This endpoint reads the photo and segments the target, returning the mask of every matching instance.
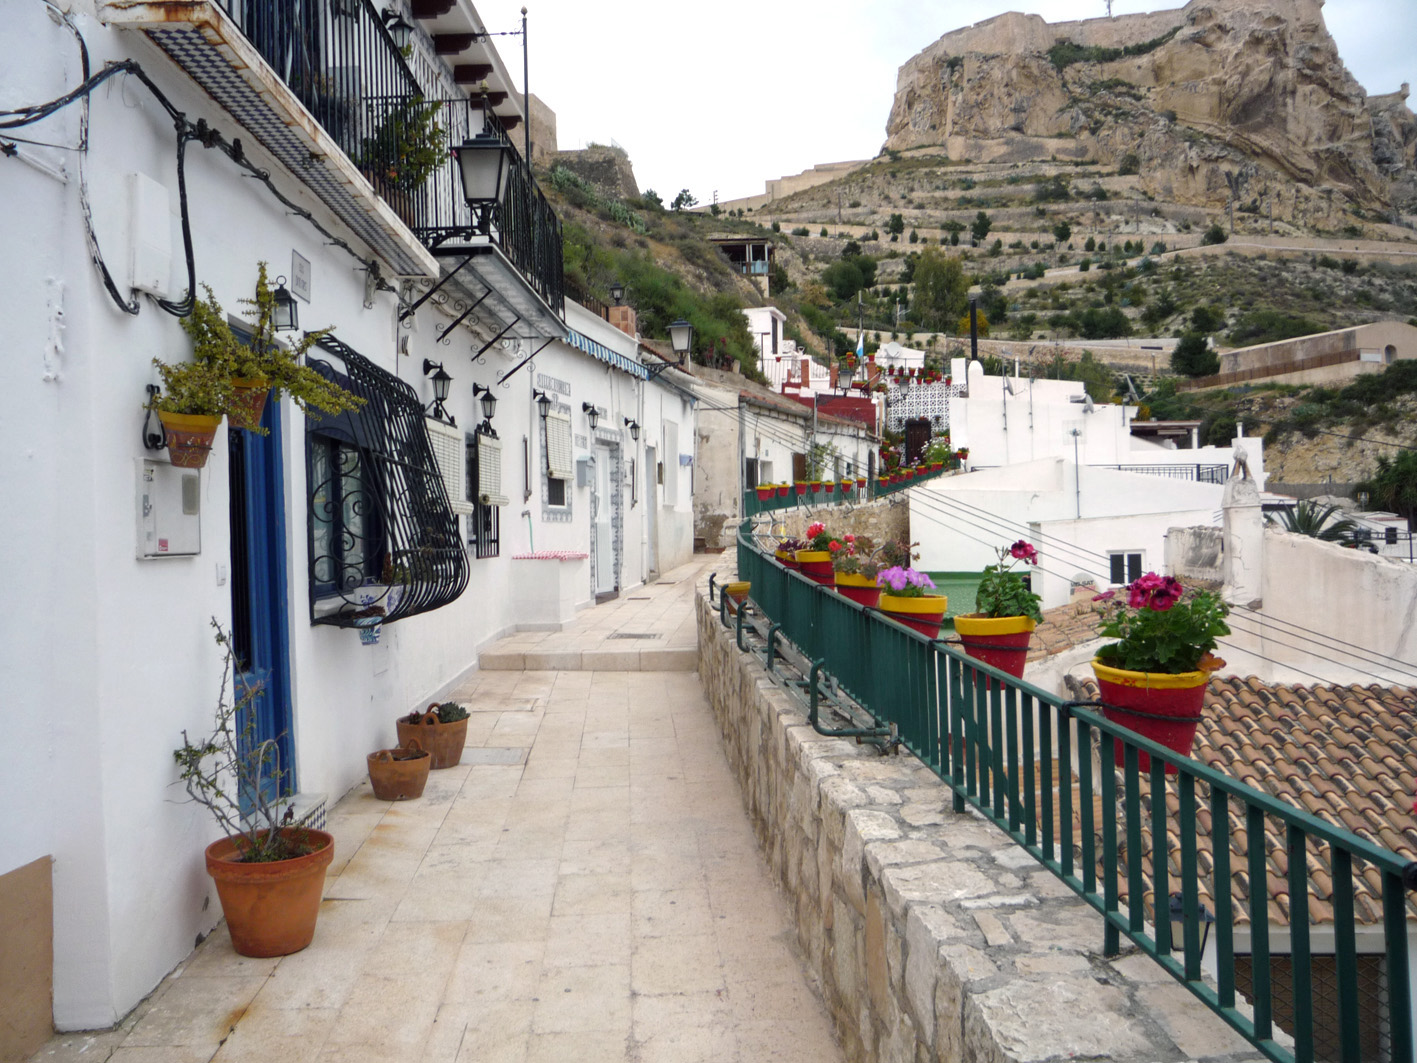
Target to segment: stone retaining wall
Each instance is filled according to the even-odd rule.
[[[910,754],[884,758],[873,748],[819,735],[808,725],[798,703],[767,676],[757,659],[741,653],[706,602],[706,577],[696,600],[700,678],[723,732],[725,748],[770,869],[794,909],[800,944],[851,1063],[997,1063],[1075,1058],[1144,1061],[1192,1059],[1249,1060],[1262,1058],[1142,953],[1104,960],[1102,919],[999,830],[976,814],[951,812],[949,788]]]

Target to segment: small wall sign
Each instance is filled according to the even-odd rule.
[[[291,281],[291,292],[309,303],[311,297],[311,266],[309,261],[297,252],[292,251]]]

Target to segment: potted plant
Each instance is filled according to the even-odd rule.
[[[209,809],[225,837],[205,848],[206,867],[216,886],[234,949],[241,955],[256,957],[282,956],[306,948],[313,938],[326,871],[333,857],[333,836],[307,826],[308,817],[296,820],[284,791],[289,772],[281,767],[277,740],[255,741],[256,714],[252,704],[261,691],[259,683],[246,687],[239,698],[231,698],[235,655],[229,634],[213,619],[215,638],[223,653],[223,671],[211,734],[193,743],[185,730],[174,757],[189,799]]]
[[[775,558],[786,568],[793,571],[799,570],[796,554],[799,549],[804,549],[806,544],[797,539],[788,537],[780,540],[775,551]]]
[[[830,586],[835,583],[830,547],[834,539],[821,522],[815,522],[806,529],[807,543],[796,552],[796,560],[803,575],[819,584]]]
[[[882,567],[876,555],[874,544],[868,537],[846,534],[842,543],[831,544],[832,564],[837,592],[866,607],[877,608],[881,591],[875,580]]]
[[[425,788],[431,763],[431,754],[415,739],[410,739],[407,746],[377,751],[368,755],[367,762],[372,791],[378,800],[392,801],[421,798]]]
[[[879,570],[876,583],[882,590],[878,606],[885,615],[931,638],[936,638],[948,604],[947,596],[928,593],[936,588],[929,576],[915,569],[896,564]]]
[[[387,188],[406,193],[417,191],[448,158],[445,130],[434,121],[442,104],[415,96],[397,102],[382,119],[373,135],[364,139],[359,161],[359,167]]]
[[[232,390],[230,375],[222,368],[200,361],[169,364],[153,359],[162,382],[162,389],[149,400],[164,428],[170,460],[176,467],[201,469],[210,454],[217,430],[231,404]]]
[[[1092,663],[1098,682],[1105,716],[1184,755],[1190,754],[1210,674],[1225,663],[1213,654],[1219,638],[1231,633],[1225,619],[1230,607],[1211,591],[1188,591],[1175,579],[1148,572],[1128,586],[1126,602],[1116,601],[1098,633],[1117,640],[1100,648]],[[1149,771],[1150,760],[1143,752],[1138,766]],[[1115,590],[1098,596],[1098,600],[1113,601]],[[1123,748],[1117,746],[1116,763],[1123,764]]]
[[[775,486],[770,484],[761,484],[756,486],[757,499],[764,502],[768,501],[774,497],[776,492]]]
[[[806,493],[809,485],[807,481],[801,480],[796,480],[794,484],[796,494],[800,496]]]
[[[818,480],[813,480],[808,482],[811,493],[820,493],[822,489],[822,483]]]
[[[843,496],[848,494],[854,489],[854,481],[848,478],[840,481],[839,486],[840,492]]]
[[[432,755],[431,769],[436,770],[452,767],[458,764],[465,746],[469,715],[464,706],[454,702],[432,703],[426,712],[414,712],[397,720],[398,741],[401,746],[407,746],[411,740],[417,739]]]
[[[821,487],[824,492],[828,494],[834,493],[836,486],[837,486],[836,481],[827,480],[822,482]]]
[[[724,584],[723,593],[728,601],[727,611],[730,616],[736,616],[738,608],[747,597],[751,590],[751,581],[734,581]]]
[[[786,497],[790,494],[792,487],[791,483],[781,483],[776,486],[776,492],[778,497]]]
[[[985,567],[976,595],[975,612],[954,617],[954,625],[965,651],[983,662],[1019,678],[1023,676],[1031,633],[1042,619],[1039,595],[1032,592],[1024,577],[1013,569],[1018,562],[1037,565],[1037,549],[1020,539],[1008,547],[999,549],[999,562]]]

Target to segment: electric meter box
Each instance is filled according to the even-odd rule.
[[[594,470],[592,460],[589,456],[581,456],[576,459],[576,486],[582,488],[591,486],[594,480]]]
[[[137,558],[144,559],[191,556],[201,553],[201,475],[199,470],[177,467],[165,461],[142,458],[137,460]]]

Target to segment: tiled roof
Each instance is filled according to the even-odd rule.
[[[1417,691],[1399,687],[1269,685],[1255,678],[1212,678],[1193,756],[1215,769],[1410,860],[1417,860],[1417,815],[1411,810],[1417,787]],[[1264,842],[1268,867],[1269,923],[1287,925],[1290,918],[1287,843],[1278,824],[1270,822]],[[1327,846],[1313,841],[1306,852],[1310,884],[1309,915],[1312,924],[1333,923],[1332,868]],[[1234,917],[1237,926],[1249,924],[1248,848],[1243,813],[1230,805]],[[1382,923],[1381,878],[1375,869],[1355,861],[1355,922],[1362,926]],[[1199,786],[1197,819],[1201,901],[1214,911],[1210,878],[1213,865],[1208,797]],[[1169,886],[1174,891],[1180,879],[1177,784],[1174,776],[1167,779]],[[1142,851],[1152,852],[1150,830],[1143,830]],[[1417,917],[1417,898],[1409,894],[1409,918]],[[1097,696],[1094,682],[1083,684],[1086,697]],[[1147,882],[1147,908],[1152,909],[1151,883]]]
[[[1047,610],[1043,614],[1043,620],[1034,631],[1030,643],[1028,658],[1030,662],[1060,653],[1098,638],[1096,630],[1101,618],[1089,592],[1086,596],[1062,606]]]

